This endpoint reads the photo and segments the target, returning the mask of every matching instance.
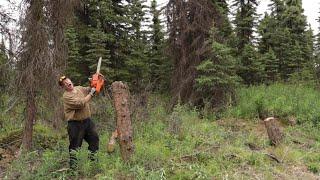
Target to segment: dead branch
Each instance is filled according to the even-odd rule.
[[[278,159],[275,155],[267,153],[262,153],[267,156],[273,160],[274,160],[278,163],[282,163],[282,161]]]

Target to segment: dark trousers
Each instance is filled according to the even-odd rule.
[[[98,151],[99,147],[99,139],[98,135],[96,131],[95,125],[91,120],[90,118],[80,121],[76,121],[72,120],[68,121],[68,126],[67,128],[69,137],[69,141],[70,165],[71,168],[74,168],[76,159],[75,155],[73,151],[77,150],[82,144],[83,138],[89,145],[88,149],[91,153],[91,160],[93,160],[93,154]]]

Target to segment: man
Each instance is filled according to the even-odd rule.
[[[94,95],[96,90],[93,88],[88,87],[74,86],[71,80],[65,76],[61,76],[59,80],[59,85],[64,88],[65,91],[63,95],[64,111],[65,117],[68,122],[68,126],[67,128],[69,137],[69,141],[70,167],[75,169],[75,164],[76,158],[73,151],[80,147],[81,147],[83,139],[89,144],[88,148],[91,153],[91,160],[93,155],[99,148],[99,139],[98,135],[96,131],[95,125],[90,118],[91,116],[89,102]]]

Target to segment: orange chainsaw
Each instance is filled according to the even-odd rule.
[[[100,57],[98,62],[97,69],[96,73],[92,75],[92,78],[89,78],[90,82],[90,85],[91,87],[96,89],[96,93],[99,93],[104,85],[105,80],[103,75],[99,73],[101,72],[100,71],[101,65],[102,57]]]

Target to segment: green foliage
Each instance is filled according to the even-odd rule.
[[[83,84],[88,82],[88,77],[94,73],[95,73],[97,62],[100,56],[103,59],[101,69],[101,73],[105,75],[108,80],[113,80],[117,75],[116,68],[120,68],[117,66],[115,67],[115,63],[121,63],[123,66],[123,55],[119,53],[116,58],[113,49],[115,46],[123,48],[116,43],[124,43],[116,36],[121,34],[116,31],[123,31],[123,27],[115,30],[113,26],[118,25],[124,22],[124,18],[117,15],[118,12],[115,11],[116,5],[113,4],[111,0],[107,0],[101,1],[95,0],[93,1],[86,1],[79,6],[81,6],[77,11],[74,21],[67,29],[65,34],[67,38],[69,52],[69,56],[67,70],[68,75],[73,79],[76,84]]]
[[[52,149],[47,149],[32,152],[15,160],[6,170],[4,179],[122,179],[209,179],[213,178],[222,179],[226,177],[237,179],[248,179],[254,174],[258,177],[272,177],[285,174],[289,177],[295,177],[295,174],[291,174],[291,165],[295,166],[294,170],[299,167],[308,167],[310,172],[318,173],[319,152],[316,150],[320,147],[319,142],[318,129],[309,125],[289,127],[285,129],[285,140],[282,146],[270,149],[266,135],[261,130],[261,124],[254,121],[249,121],[238,119],[222,119],[215,121],[206,118],[200,119],[200,112],[185,105],[177,104],[170,113],[166,110],[167,102],[163,101],[165,97],[153,95],[150,99],[148,109],[150,116],[142,121],[137,121],[133,118],[135,151],[131,163],[124,163],[121,159],[119,146],[116,146],[114,154],[107,154],[106,145],[112,131],[100,131],[100,151],[95,155],[96,161],[90,161],[86,142],[76,153],[78,160],[76,171],[68,169],[68,159],[69,161],[67,139],[60,136],[59,142],[54,145]],[[43,136],[51,137],[54,132],[43,126],[37,126],[35,131]],[[178,135],[171,131],[173,121],[177,121],[180,128]],[[275,163],[272,159],[265,155],[266,152],[273,154],[283,162],[281,164]],[[305,143],[311,142],[307,147],[303,144],[292,143],[293,140]],[[297,90],[296,94],[307,93],[305,87],[302,91]],[[248,144],[257,147],[257,150],[251,150]],[[105,122],[99,121],[97,126],[104,126]],[[315,90],[309,89],[309,93]],[[286,88],[292,89],[291,85]],[[285,85],[278,85],[278,88]]]
[[[265,54],[272,49],[278,62],[278,72],[282,80],[288,80],[294,73],[300,73],[306,69],[311,73],[309,77],[313,78],[314,67],[313,66],[313,38],[312,31],[306,28],[307,24],[306,17],[303,13],[302,2],[299,0],[292,1],[290,0],[280,1],[272,1],[270,15],[266,14],[264,18],[261,22],[258,28],[258,31],[261,37],[259,43],[259,52]],[[264,57],[262,60],[267,60]]]
[[[305,158],[306,163],[307,161],[308,170],[316,174],[319,174],[320,172],[320,163],[319,165],[320,159],[320,154],[315,152],[308,154]]]
[[[262,82],[264,78],[264,65],[259,58],[258,54],[254,46],[249,44],[246,44],[243,49],[242,53],[239,57],[241,63],[239,68],[238,73],[241,76],[245,83],[249,85],[258,84]]]
[[[154,89],[165,91],[167,91],[169,87],[171,75],[170,73],[171,71],[172,65],[168,57],[165,53],[166,48],[166,41],[164,38],[163,26],[160,19],[161,12],[158,9],[156,0],[153,0],[151,3],[150,12],[152,16],[152,24],[149,26],[150,30],[150,46],[148,54],[148,59],[149,57],[148,63],[150,76],[150,80],[153,85]]]
[[[296,117],[299,123],[311,123],[318,124],[320,115],[317,108],[320,104],[319,97],[320,99],[320,93],[312,87],[305,86],[304,84],[299,85],[299,84],[288,85],[282,84],[272,84],[274,85],[267,86],[263,85],[254,87],[246,88],[240,88],[237,92],[237,105],[228,112],[233,116],[241,118],[258,118],[259,112],[264,111],[270,116],[276,116],[280,117],[285,118],[292,116]]]
[[[242,1],[244,0],[233,0],[233,6],[236,7],[235,19],[234,20],[236,37],[235,40],[236,44],[235,49],[236,47],[236,53],[239,63],[237,69],[238,74],[244,81],[248,85],[260,83],[262,81],[263,65],[260,61],[258,54],[253,44],[254,40],[254,35],[253,37],[254,29],[256,26],[257,16],[256,9],[258,4],[256,0]]]
[[[320,11],[319,13],[319,18],[317,19],[319,27],[318,26],[319,33],[317,34],[316,34],[314,46],[315,54],[315,58],[316,70],[316,74],[319,80],[320,74],[320,65],[319,67],[320,62]]]
[[[212,103],[212,105],[220,105],[227,104],[226,101],[230,101],[230,98],[233,93],[238,81],[238,78],[235,71],[235,58],[231,55],[231,49],[224,45],[217,42],[212,42],[212,53],[211,58],[207,60],[202,62],[197,68],[198,74],[199,74],[196,80],[196,85],[198,90],[202,95],[205,101]]]
[[[253,38],[254,28],[256,25],[257,16],[256,11],[257,4],[258,4],[256,0],[250,0],[246,1],[242,0],[234,0],[232,6],[236,7],[235,19],[234,20],[236,37],[237,47],[236,45],[237,50],[237,54],[240,55],[244,49],[246,45],[248,45],[252,43]]]
[[[279,72],[279,61],[275,55],[274,51],[270,48],[269,51],[261,55],[261,57],[260,62],[264,63],[264,67],[265,69],[260,73],[265,73],[264,78],[264,82],[268,84],[275,82],[278,80],[279,80],[280,76],[278,70]]]
[[[230,20],[228,17],[229,12],[230,12],[228,4],[226,1],[217,1],[213,0],[212,2],[216,10],[218,15],[214,17],[214,27],[217,31],[214,33],[214,37],[213,38],[218,42],[229,46],[235,49],[236,43],[234,43],[235,36],[234,35],[233,29],[231,25]]]

